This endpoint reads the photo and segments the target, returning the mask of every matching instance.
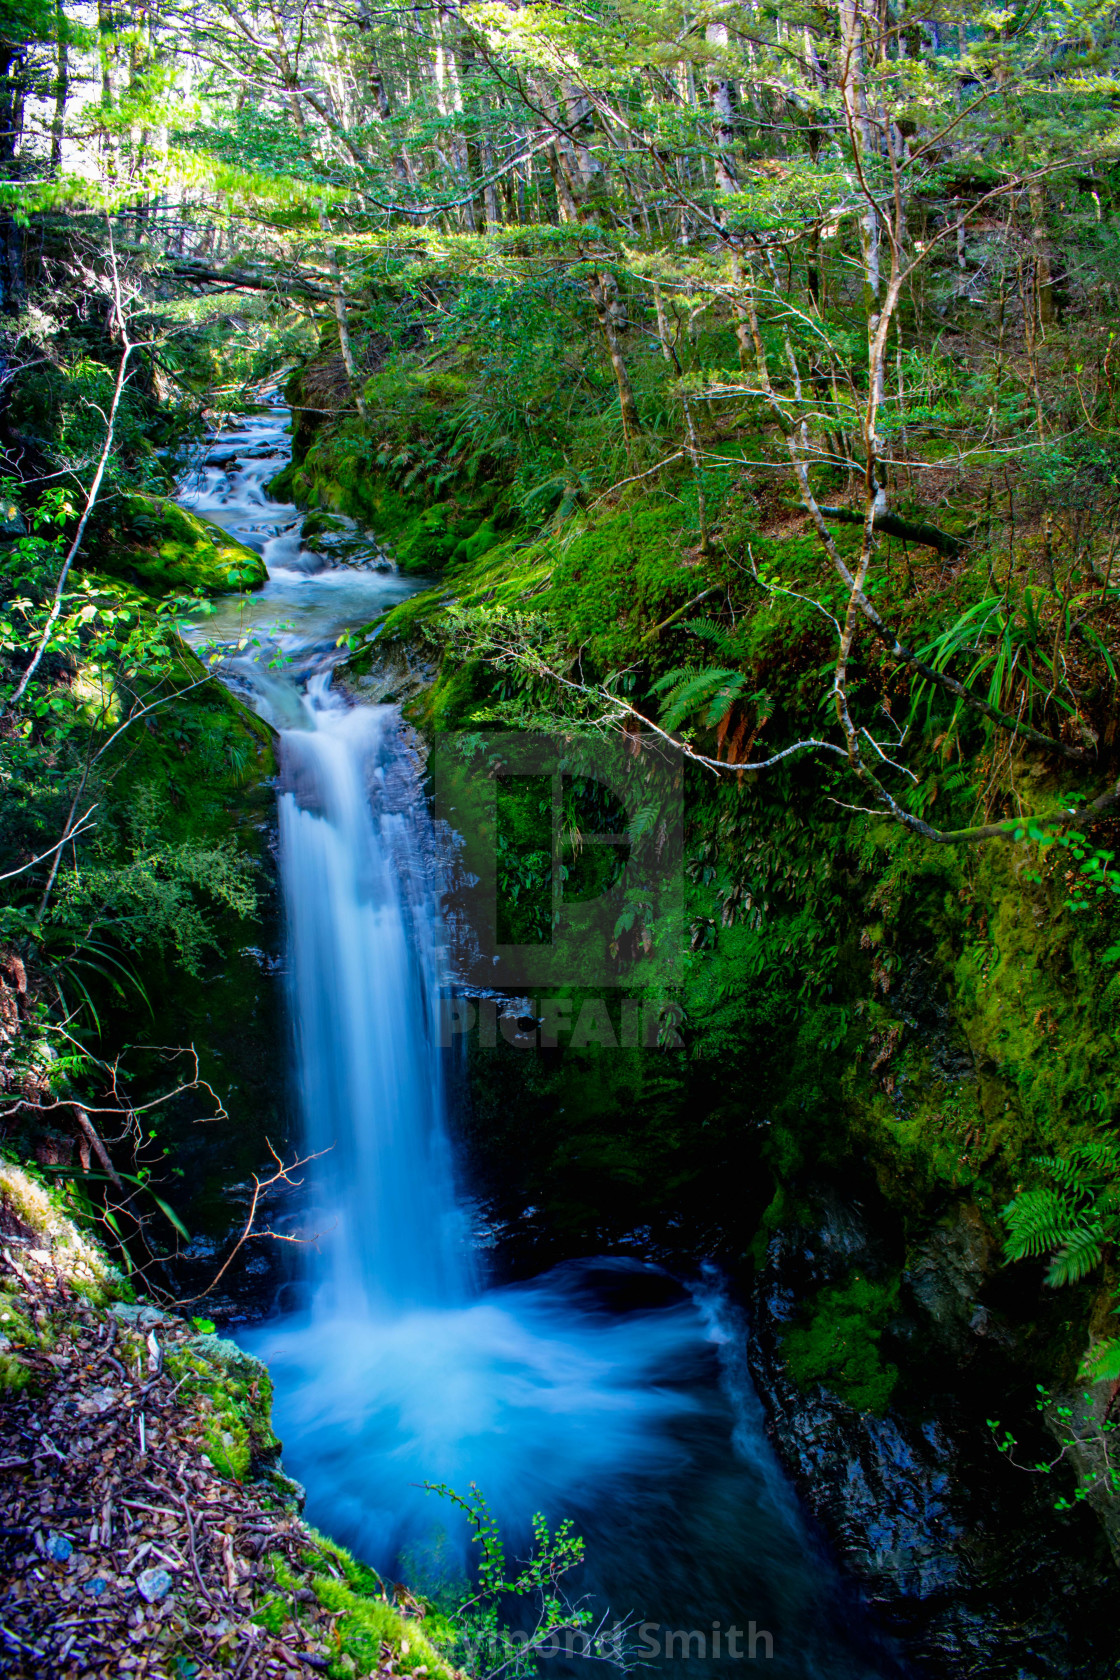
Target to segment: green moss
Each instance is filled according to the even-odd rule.
[[[176,590],[206,595],[228,593],[260,587],[268,576],[263,559],[217,526],[203,520],[168,499],[135,493],[118,497],[112,505],[112,524],[102,525],[89,552],[88,565],[110,574],[136,578],[148,589],[161,594]]]
[[[28,1386],[32,1380],[32,1372],[13,1355],[4,1351],[0,1351],[0,1389],[12,1392],[18,1391]]]
[[[194,1338],[184,1347],[169,1354],[169,1365],[184,1394],[200,1396],[206,1451],[218,1473],[231,1480],[246,1481],[278,1455],[280,1444],[271,1427],[272,1382],[266,1366],[231,1342],[210,1334]]]
[[[573,645],[585,646],[602,669],[616,669],[639,651],[646,632],[702,588],[683,551],[687,542],[676,505],[668,499],[656,498],[601,512],[555,541],[555,567],[549,605],[560,618]]]
[[[438,1651],[422,1630],[419,1621],[406,1617],[393,1605],[385,1601],[364,1596],[330,1575],[317,1575],[312,1578],[313,1588],[323,1605],[332,1612],[341,1612],[337,1625],[342,1657],[351,1656],[360,1673],[373,1673],[383,1666],[382,1647],[387,1644],[393,1653],[395,1671],[409,1674],[423,1667],[431,1677],[452,1675],[452,1666]],[[332,1666],[332,1672],[346,1673],[345,1664]]]
[[[266,1599],[252,1618],[254,1622],[262,1626],[274,1637],[280,1635],[288,1622],[293,1619],[288,1605],[283,1598],[273,1595]]]
[[[898,1279],[881,1285],[858,1273],[842,1284],[825,1287],[814,1299],[806,1317],[786,1331],[782,1344],[787,1366],[793,1379],[804,1389],[823,1387],[858,1409],[882,1415],[886,1410],[898,1379],[898,1367],[882,1358],[878,1344],[898,1302]]]
[[[32,1168],[0,1159],[0,1208],[34,1235],[44,1247],[51,1250],[65,1269],[69,1288],[99,1306],[122,1296],[122,1280],[99,1246],[86,1233],[86,1206],[77,1199],[74,1187],[65,1181],[46,1180]],[[41,1331],[23,1311],[17,1298],[7,1291],[0,1292],[0,1332],[12,1340],[53,1347],[53,1338],[49,1323]]]
[[[321,1603],[330,1611],[340,1613],[336,1625],[340,1659],[332,1665],[331,1674],[372,1673],[384,1668],[383,1646],[389,1647],[395,1672],[412,1673],[424,1667],[430,1677],[451,1677],[455,1671],[436,1641],[449,1642],[455,1638],[454,1629],[422,1601],[408,1600],[409,1615],[386,1596],[384,1585],[375,1571],[357,1561],[346,1549],[311,1530],[317,1548],[304,1559],[312,1573],[311,1585]],[[333,1566],[333,1570],[324,1569],[324,1562]]]

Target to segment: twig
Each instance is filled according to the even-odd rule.
[[[267,1138],[266,1144],[279,1170],[266,1180],[261,1180],[257,1174],[253,1174],[254,1188],[244,1229],[217,1273],[205,1290],[191,1297],[177,1300],[173,1303],[178,1308],[196,1303],[212,1293],[244,1244],[252,1235],[267,1236],[274,1240],[298,1243],[317,1240],[301,1238],[271,1231],[255,1232],[253,1228],[259,1201],[262,1195],[282,1180],[292,1186],[301,1182],[290,1179],[290,1173],[329,1152],[324,1149],[308,1156],[294,1159],[290,1166],[286,1166]]]
[[[126,380],[129,361],[134,349],[141,348],[129,339],[125,322],[111,224],[105,217],[109,233],[109,250],[115,314],[120,331],[122,348],[120,362],[106,424],[106,437],[74,538],[64,560],[56,586],[52,606],[36,649],[5,709],[13,708],[21,700],[46,651],[53,630],[61,611],[64,590],[71,567],[82,543],[91,513],[96,502],[113,447],[116,419]]]
[[[214,1609],[220,1611],[221,1607],[212,1595],[204,1582],[198,1563],[192,1514],[187,1496],[183,1494],[179,1499],[186,1517],[190,1559],[195,1577],[202,1593]]]
[[[20,1649],[42,1660],[46,1661],[46,1653],[38,1648],[26,1642],[5,1625],[0,1622],[0,1634]]]

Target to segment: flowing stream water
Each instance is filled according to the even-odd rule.
[[[655,1267],[614,1259],[573,1262],[519,1287],[489,1288],[470,1246],[468,1222],[456,1193],[437,1012],[446,963],[440,917],[438,851],[414,755],[396,707],[349,705],[330,688],[338,635],[419,586],[395,573],[371,539],[346,526],[325,554],[304,542],[298,509],[269,500],[265,485],[288,459],[287,411],[277,407],[241,418],[212,441],[180,494],[182,502],[264,555],[270,579],[253,597],[227,597],[193,634],[224,649],[223,675],[280,731],[280,854],[287,927],[286,978],[308,1177],[301,1284],[270,1320],[239,1338],[271,1366],[285,1468],[307,1485],[309,1518],[378,1568],[431,1590],[461,1574],[470,1552],[455,1510],[423,1485],[479,1486],[520,1554],[533,1513],[572,1519],[587,1541],[587,1561],[573,1587],[600,1614],[634,1619],[636,1654],[666,1673],[754,1669],[802,1680],[865,1680],[900,1672],[892,1655],[871,1635],[800,1511],[769,1445],[744,1358],[746,1327],[714,1275],[687,1289]],[[572,1673],[587,1664],[562,1650],[545,1668]]]

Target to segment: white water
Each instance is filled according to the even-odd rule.
[[[553,1523],[570,1514],[590,1539],[586,1587],[617,1613],[681,1628],[754,1621],[774,1632],[773,1674],[867,1680],[885,1670],[852,1642],[834,1578],[809,1537],[764,1435],[760,1409],[736,1349],[744,1335],[714,1282],[688,1296],[655,1270],[625,1260],[570,1265],[523,1286],[489,1290],[476,1277],[452,1178],[443,1066],[434,1028],[442,968],[435,848],[414,764],[395,707],[345,707],[328,688],[336,636],[413,587],[392,573],[328,569],[302,545],[295,510],[267,502],[262,486],[286,458],[279,416],[243,421],[236,435],[251,458],[231,470],[204,464],[185,493],[191,504],[264,552],[271,580],[251,601],[227,601],[197,635],[227,645],[227,673],[281,729],[281,864],[287,920],[287,982],[306,1152],[311,1154],[305,1224],[318,1240],[303,1250],[303,1305],[240,1337],[271,1366],[286,1469],[308,1486],[308,1516],[382,1569],[396,1570],[403,1551],[420,1574],[459,1567],[467,1549],[453,1512],[424,1492],[426,1482],[479,1487],[515,1539],[538,1509]]]
[[[313,1222],[324,1230],[312,1269],[321,1316],[358,1323],[413,1307],[445,1307],[467,1298],[469,1269],[461,1219],[456,1214],[444,1121],[445,1101],[442,1061],[434,1043],[439,980],[436,905],[416,843],[415,786],[401,771],[398,719],[394,707],[332,708],[320,689],[312,715],[315,727],[285,736],[280,807],[281,862],[288,930],[288,976],[306,1151],[321,1156],[313,1165]]]
[[[680,1455],[659,1425],[696,1404],[672,1387],[681,1357],[704,1335],[699,1311],[690,1301],[671,1310],[613,1317],[577,1305],[572,1280],[554,1276],[522,1288],[486,1291],[478,1285],[452,1183],[442,1059],[436,1032],[441,953],[427,817],[393,707],[342,708],[317,681],[308,696],[312,728],[282,737],[281,861],[288,929],[288,982],[307,1152],[322,1154],[310,1167],[311,1199],[306,1222],[319,1238],[304,1260],[310,1299],[305,1310],[244,1338],[274,1370],[290,1468],[312,1489],[313,1510],[382,1566],[450,1519],[423,1494],[424,1481],[479,1485],[503,1520],[522,1531],[537,1508],[558,1519],[570,1494],[678,1463]]]

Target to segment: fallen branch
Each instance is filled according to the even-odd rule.
[[[884,511],[875,511],[873,529],[925,546],[931,547],[949,558],[957,558],[962,551],[962,543],[958,538],[927,522],[908,520],[899,515]],[[819,511],[826,518],[862,526],[865,522],[864,513],[840,506],[819,505]],[[812,510],[803,503],[806,513],[812,516]]]

